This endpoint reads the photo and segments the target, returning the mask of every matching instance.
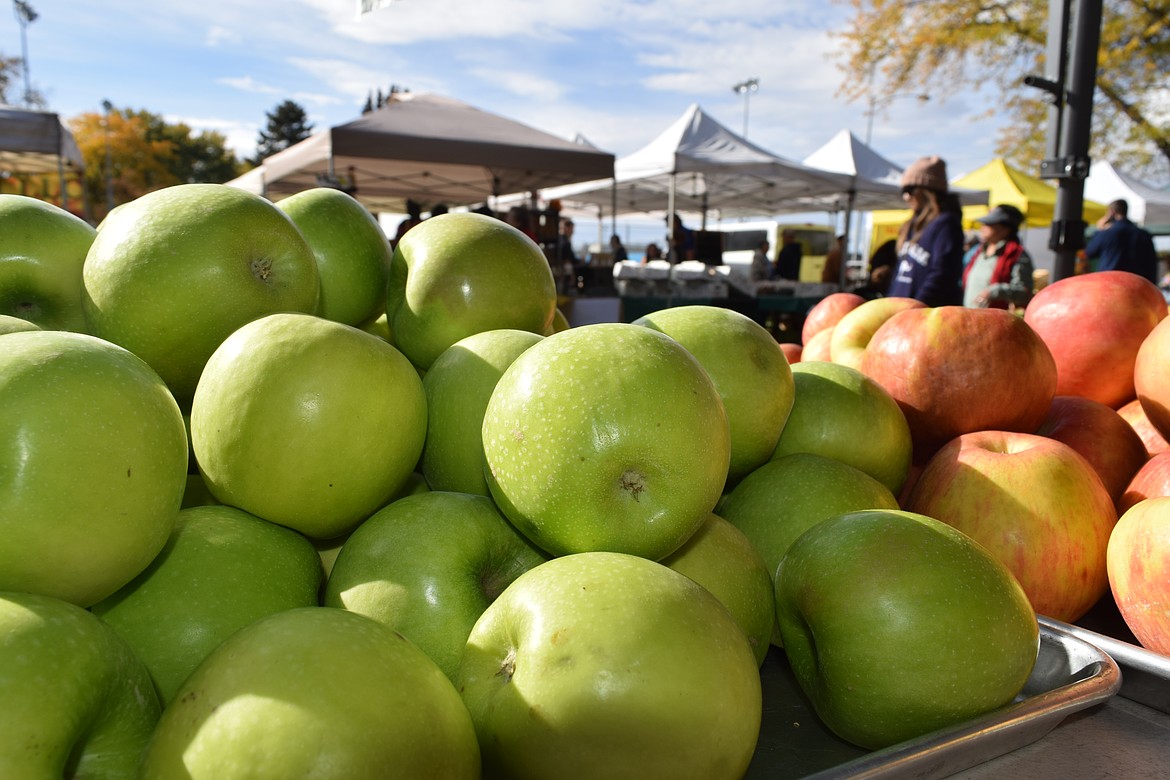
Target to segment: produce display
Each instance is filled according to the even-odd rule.
[[[726,308],[683,304],[629,322],[571,326],[540,247],[500,219],[460,212],[423,220],[391,248],[369,213],[348,194],[322,187],[274,203],[222,185],[177,185],[120,206],[96,230],[57,208],[19,195],[0,195],[0,777],[194,778],[742,778],[756,754],[767,700],[760,669],[782,662],[823,726],[864,751],[887,747],[993,712],[1022,696],[1039,654],[1037,614],[1072,622],[1108,596],[1149,649],[1170,655],[1170,459],[1170,328],[1160,290],[1142,278],[1114,271],[1054,282],[1021,314],[832,294],[807,315],[801,344],[780,346],[761,325]]]

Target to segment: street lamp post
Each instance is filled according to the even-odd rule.
[[[754,77],[733,85],[732,89],[737,94],[743,95],[744,99],[744,104],[743,137],[747,139],[748,127],[749,101],[750,94],[758,90],[759,82],[757,78]]]
[[[105,112],[104,130],[105,150],[105,174],[107,209],[107,213],[113,210],[115,206],[114,198],[113,177],[112,160],[110,142],[110,117],[113,107],[111,102],[107,99],[101,103]]]
[[[14,7],[16,18],[20,26],[21,32],[22,58],[22,69],[24,81],[24,107],[32,107],[32,93],[29,67],[27,37],[27,26],[38,18],[37,12],[24,0],[14,0]]]
[[[879,98],[875,96],[871,93],[868,100],[868,106],[866,111],[867,119],[867,125],[865,137],[865,143],[868,147],[871,141],[874,122],[874,117],[879,106],[884,107],[897,99],[911,97],[915,98],[920,102],[925,103],[931,99],[929,94],[923,93],[915,93],[903,92],[884,96]]]

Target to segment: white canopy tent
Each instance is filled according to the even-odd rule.
[[[761,216],[808,210],[792,207],[795,201],[847,190],[848,176],[816,169],[779,157],[747,141],[692,104],[680,118],[644,147],[615,161],[613,179],[602,179],[543,190],[543,199],[558,200],[571,207],[608,208],[613,215],[638,213],[682,213],[702,215],[704,223],[709,212],[717,212],[720,217]]]
[[[262,165],[228,183],[275,200],[315,186],[337,186],[350,192],[372,211],[404,212],[407,198],[427,208],[438,204],[461,206],[485,203],[502,193],[525,191],[612,175],[614,155],[536,129],[446,97],[425,93],[394,93],[384,107],[348,123],[318,133],[265,159]]]
[[[1107,160],[1092,161],[1089,176],[1085,179],[1084,190],[1085,197],[1100,203],[1107,203],[1120,199],[1127,201],[1129,218],[1134,222],[1148,226],[1170,226],[1170,191],[1157,189],[1117,169]]]

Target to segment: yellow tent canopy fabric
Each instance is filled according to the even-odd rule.
[[[1052,223],[1057,190],[1045,181],[1011,167],[1001,158],[997,158],[951,184],[957,187],[989,191],[988,205],[964,206],[963,211],[964,229],[971,229],[976,226],[975,219],[986,214],[990,207],[1001,204],[1010,204],[1020,209],[1025,215],[1025,227],[1048,227]],[[909,210],[872,211],[873,234],[871,248],[875,249],[888,240],[896,237],[899,228],[910,216]],[[1106,213],[1106,206],[1086,199],[1083,205],[1083,219],[1091,225]]]

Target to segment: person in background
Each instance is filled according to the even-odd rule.
[[[1158,280],[1158,260],[1151,235],[1128,219],[1128,203],[1124,200],[1115,200],[1109,204],[1107,212],[1097,223],[1098,232],[1090,239],[1084,250],[1085,257],[1091,261],[1096,261],[1094,271],[1119,270],[1135,273],[1157,284]]]
[[[642,261],[642,265],[653,260],[661,260],[662,256],[661,249],[657,244],[652,242],[646,245]]]
[[[963,287],[964,291],[963,305],[970,308],[1007,308],[1011,306],[1024,307],[1032,297],[1034,264],[1019,240],[1019,229],[1024,221],[1024,214],[1013,205],[1001,204],[978,219],[980,240],[964,257]]]
[[[669,239],[670,254],[668,258],[672,264],[688,260],[694,260],[696,245],[696,237],[694,231],[685,226],[678,214],[673,214],[670,223],[672,227]]]
[[[571,264],[575,266],[577,261],[572,244],[572,240],[575,228],[573,221],[568,218],[562,218],[559,223],[559,231],[557,245],[557,258],[559,262]]]
[[[404,234],[412,227],[421,223],[422,219],[421,214],[421,205],[413,200],[407,199],[405,205],[407,216],[399,224],[397,228],[395,237],[391,242],[392,246],[396,247]]]
[[[790,229],[784,229],[781,234],[781,246],[776,256],[774,278],[795,281],[799,280],[803,249],[801,244],[796,240],[795,232]]]
[[[770,243],[765,239],[758,244],[753,253],[749,273],[750,280],[755,283],[767,281],[772,279],[773,273],[772,263],[766,255],[770,247]]]
[[[841,266],[845,248],[845,242],[846,236],[842,234],[836,237],[834,244],[827,254],[825,264],[822,272],[821,283],[841,284]]]
[[[897,240],[898,263],[887,293],[891,297],[905,297],[917,299],[928,306],[959,305],[962,301],[961,281],[964,239],[961,218],[961,208],[956,196],[949,192],[945,161],[935,155],[921,158],[906,168],[902,176],[902,197],[913,214],[900,228]]]
[[[620,238],[617,234],[613,234],[610,239],[610,246],[614,264],[628,260],[628,253],[623,244]]]
[[[887,293],[897,259],[896,239],[889,239],[879,246],[873,253],[870,259],[866,285],[854,291],[864,297],[871,298],[884,297]]]

